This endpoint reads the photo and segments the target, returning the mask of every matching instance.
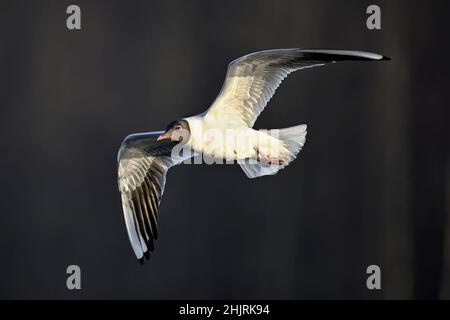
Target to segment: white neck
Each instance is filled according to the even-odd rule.
[[[185,120],[189,123],[190,131],[190,137],[186,145],[192,149],[197,152],[202,152],[202,148],[203,126],[203,114],[199,115],[190,117],[183,119]]]

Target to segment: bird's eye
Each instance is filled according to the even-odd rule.
[[[181,131],[182,129],[182,127],[181,126],[177,126],[174,128],[178,131]]]

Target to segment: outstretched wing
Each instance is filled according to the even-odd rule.
[[[311,49],[277,49],[253,53],[237,59],[229,64],[224,84],[218,96],[215,101],[207,112],[206,117],[210,119],[220,119],[220,121],[227,121],[228,126],[241,127],[253,127],[257,118],[273,95],[283,79],[292,72],[306,68],[320,66],[338,61],[357,60],[381,60],[388,59],[379,54],[359,51],[333,50]]]
[[[169,141],[156,142],[156,138],[163,132],[152,132],[154,133],[135,134],[128,136],[121,145],[118,156],[118,179],[119,189],[121,196],[124,218],[130,242],[136,256],[142,263],[144,255],[148,260],[150,251],[154,251],[154,246],[153,241],[158,238],[157,227],[157,217],[158,209],[164,189],[166,178],[166,174],[169,168],[181,162],[182,158],[172,158],[171,152],[176,143]]]

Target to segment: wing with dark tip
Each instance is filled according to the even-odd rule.
[[[118,156],[118,181],[122,204],[124,218],[129,239],[134,252],[141,263],[143,262],[143,257],[149,258],[150,252],[154,250],[154,240],[158,239],[157,222],[159,205],[163,194],[166,178],[166,174],[170,167],[179,163],[186,158],[172,157],[172,151],[176,143],[169,141],[156,141],[157,137],[163,132],[154,132],[152,133],[134,134],[127,137],[121,145]]]
[[[206,119],[225,121],[229,127],[253,127],[256,120],[283,80],[292,72],[307,68],[319,66],[339,61],[374,61],[390,59],[378,54],[369,52],[344,50],[312,49],[295,49],[279,49],[256,52],[234,60],[229,65],[224,83],[218,96],[206,114]]]

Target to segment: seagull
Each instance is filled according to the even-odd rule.
[[[237,161],[246,175],[251,178],[275,174],[295,159],[305,143],[307,128],[305,124],[282,129],[270,130],[254,130],[253,125],[284,78],[294,71],[321,66],[341,61],[373,61],[390,60],[389,58],[376,53],[360,51],[321,49],[293,49],[267,50],[248,54],[233,61],[229,64],[222,89],[209,109],[201,114],[176,120],[169,123],[164,131],[132,134],[126,137],[120,147],[118,154],[118,182],[122,205],[124,219],[130,243],[136,257],[143,264],[144,258],[149,259],[150,253],[154,251],[154,241],[158,239],[157,215],[166,180],[166,174],[169,169],[198,154],[217,160],[224,159]],[[173,152],[181,146],[190,152]]]

